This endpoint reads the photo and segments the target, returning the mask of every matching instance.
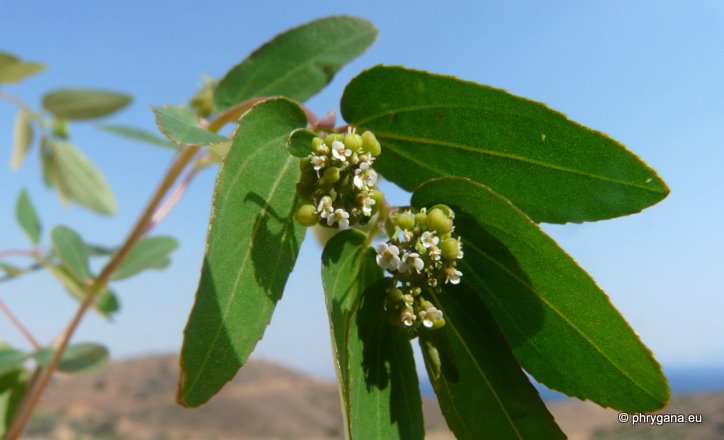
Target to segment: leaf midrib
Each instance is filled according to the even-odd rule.
[[[499,152],[483,148],[478,148],[456,143],[396,134],[387,132],[382,132],[376,131],[375,133],[378,138],[425,144],[455,149],[475,154],[480,154],[498,158],[510,160],[584,177],[591,179],[634,188],[657,194],[663,194],[667,191],[632,182],[621,180],[582,171],[574,169],[564,166],[531,159],[512,154]],[[385,144],[385,147],[393,151],[397,154],[433,172],[438,175],[445,175],[446,173],[426,163],[416,159],[412,156],[403,153],[404,150],[397,148],[393,142],[392,144]]]

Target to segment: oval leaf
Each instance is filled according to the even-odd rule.
[[[71,229],[65,226],[56,226],[51,231],[51,240],[54,250],[64,265],[75,278],[81,281],[89,280],[91,277],[89,266],[89,251],[80,235]]]
[[[52,183],[57,187],[61,197],[70,197],[79,204],[98,213],[108,215],[115,213],[117,207],[115,198],[105,178],[92,162],[70,143],[64,142],[54,142],[49,144],[52,152],[51,162],[48,166]]]
[[[443,203],[450,205],[456,212],[456,229],[463,239],[466,254],[459,265],[466,281],[484,300],[513,349],[514,354],[523,367],[541,383],[572,396],[593,401],[603,406],[629,412],[654,410],[662,407],[668,399],[669,391],[661,369],[648,350],[587,273],[532,221],[505,199],[484,186],[463,178],[442,178],[433,180],[417,188],[411,203],[419,207]]]
[[[38,244],[40,239],[41,229],[41,224],[39,218],[26,190],[22,189],[19,195],[16,204],[16,218],[19,224],[34,244]]]
[[[349,438],[358,439],[424,439],[424,429],[420,393],[413,355],[409,342],[402,332],[388,324],[384,306],[385,288],[389,286],[375,260],[376,253],[366,242],[366,235],[358,231],[348,230],[335,235],[326,245],[322,257],[323,266],[322,273],[338,376],[338,380]]]
[[[122,137],[129,139],[175,150],[177,149],[177,145],[165,139],[145,130],[130,126],[105,124],[103,125],[98,125],[97,128]]]
[[[5,374],[20,367],[22,367],[25,361],[28,357],[28,355],[3,343],[0,343],[0,376]]]
[[[109,115],[127,106],[131,102],[132,97],[126,94],[104,90],[90,89],[75,89],[69,88],[56,90],[45,95],[42,102],[44,108],[55,116],[61,118],[73,120],[85,120],[98,118]]]
[[[212,132],[199,126],[199,120],[195,113],[187,107],[170,105],[151,108],[155,115],[157,124],[162,133],[179,146],[199,146],[219,143],[228,140],[223,136]]]
[[[306,124],[304,112],[295,104],[285,99],[272,99],[258,104],[241,118],[234,137],[232,146],[221,167],[216,182],[205,255],[195,301],[185,332],[181,356],[181,376],[177,399],[181,405],[198,406],[207,401],[223,387],[246,361],[270,321],[276,303],[281,297],[288,277],[294,265],[305,230],[292,219],[297,204],[294,187],[300,176],[298,160],[287,153],[285,143],[290,132]]]
[[[18,170],[23,163],[32,144],[33,136],[33,128],[31,124],[32,114],[28,111],[24,109],[21,109],[16,116],[13,134],[13,139],[10,166],[11,170]]]
[[[162,269],[167,267],[170,261],[170,255],[178,246],[178,242],[173,237],[165,236],[158,236],[156,237],[146,238],[138,242],[131,250],[123,261],[113,273],[111,280],[119,280],[127,278],[148,269]]]
[[[92,343],[79,343],[68,346],[62,356],[58,367],[58,371],[70,373],[88,373],[96,371],[108,364],[110,356],[108,349],[100,344]],[[48,367],[55,353],[55,349],[51,348],[43,348],[31,355],[38,363],[44,367]]]
[[[449,348],[458,372],[456,380],[449,380],[445,374],[435,374],[428,350],[423,349],[427,368],[442,411],[449,426],[458,440],[487,438],[496,439],[562,439],[566,438],[546,408],[537,392],[515,359],[506,341],[487,310],[475,293],[464,286],[448,289],[439,294],[433,294],[434,299],[444,313],[446,324],[440,333],[434,331],[433,336],[437,338],[446,336],[449,342]]]
[[[562,223],[600,220],[634,213],[658,202],[668,194],[668,188],[655,172],[620,144],[601,133],[581,126],[541,104],[518,97],[501,90],[449,77],[397,67],[378,66],[362,73],[349,83],[342,99],[342,114],[350,124],[373,131],[385,148],[375,166],[387,178],[409,191],[428,179],[443,176],[464,176],[490,187],[510,200],[536,222]]]
[[[217,111],[224,111],[250,98],[276,95],[287,96],[302,103],[325,87],[342,67],[365,51],[375,40],[378,32],[374,26],[366,20],[354,17],[336,16],[319,19],[287,31],[279,35],[259,48],[246,59],[231,69],[220,81],[215,89],[214,98]]]
[[[6,52],[0,52],[0,84],[5,84],[16,83],[22,80],[26,77],[46,69],[44,64],[32,62],[23,62],[18,57]]]

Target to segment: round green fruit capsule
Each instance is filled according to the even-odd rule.
[[[416,221],[416,223],[420,229],[424,231],[425,230],[427,229],[427,214],[424,212],[418,212],[415,217]]]
[[[338,141],[344,142],[344,135],[342,134],[337,133],[333,133],[328,135],[324,138],[324,142],[327,146],[331,148],[333,143],[333,142]]]
[[[415,228],[415,215],[408,211],[401,213],[397,216],[397,224],[401,229],[411,231]]]
[[[339,168],[335,167],[330,167],[325,170],[322,178],[322,182],[330,185],[335,183],[340,180],[340,172]]]
[[[305,204],[300,206],[297,210],[295,214],[295,219],[301,224],[305,226],[313,226],[317,224],[319,220],[319,218],[315,208],[312,204]]]
[[[452,261],[456,259],[459,253],[459,243],[457,239],[451,238],[447,238],[441,242],[439,246],[441,253],[442,257],[447,260]]]
[[[354,152],[357,152],[361,148],[363,144],[363,140],[361,136],[355,133],[351,133],[346,135],[344,139],[344,146]]]
[[[365,131],[361,136],[362,142],[362,149],[367,152],[368,152],[373,156],[379,156],[381,152],[381,146],[379,142],[373,133],[369,131]]]
[[[452,221],[440,208],[435,208],[430,210],[427,217],[428,223],[428,229],[436,231],[441,236],[445,235],[451,232],[453,225]]]

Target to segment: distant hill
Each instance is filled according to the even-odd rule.
[[[183,409],[174,402],[178,371],[178,357],[167,355],[115,362],[97,374],[78,376],[58,376],[51,385],[27,431],[26,439],[111,440],[281,440],[344,439],[338,393],[334,382],[316,379],[271,362],[259,360],[251,360],[228,385],[206,405],[197,409]],[[616,411],[606,410],[590,403],[570,400],[553,402],[548,405],[559,423],[571,439],[724,439],[724,393],[677,395],[665,412],[690,414],[702,413],[704,422],[699,425],[633,426],[619,423]],[[433,398],[427,397],[423,405],[428,440],[453,439]]]

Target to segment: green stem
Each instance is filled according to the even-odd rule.
[[[161,183],[132,229],[122,247],[105,266],[93,283],[86,287],[82,301],[72,319],[57,339],[55,345],[56,349],[49,365],[42,373],[34,386],[28,390],[27,404],[23,407],[22,411],[15,420],[7,435],[6,440],[17,440],[25,429],[34,409],[56,370],[73,334],[87,311],[93,303],[97,294],[103,290],[114,272],[135,245],[148,230],[147,225],[166,194],[198,151],[199,147],[189,147],[177,158],[166,173]]]

